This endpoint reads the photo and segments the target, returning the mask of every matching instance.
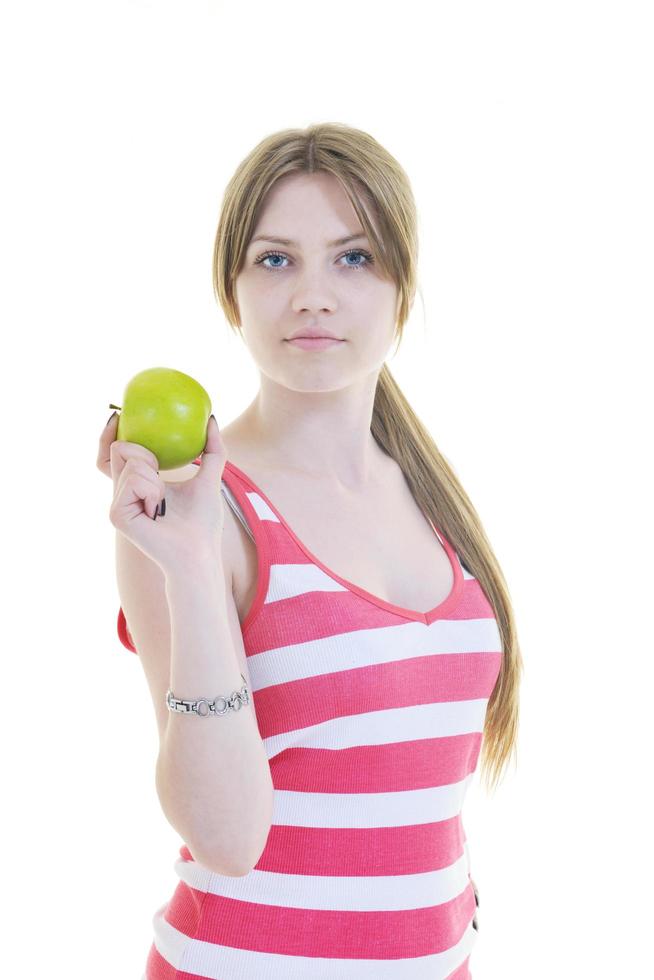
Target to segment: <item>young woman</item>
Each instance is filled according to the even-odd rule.
[[[221,431],[211,416],[204,454],[183,470],[159,474],[157,457],[140,445],[116,440],[116,416],[101,435],[98,464],[115,483],[110,518],[116,530],[120,639],[142,659],[161,735],[156,784],[163,812],[185,841],[175,866],[180,880],[171,898],[156,912],[146,980],[174,978],[425,978],[469,979],[478,900],[460,811],[480,756],[487,781],[495,785],[516,744],[521,658],[507,586],[476,511],[448,462],[411,409],[385,364],[390,345],[400,339],[416,293],[417,245],[415,205],[407,176],[394,158],[366,132],[331,123],[278,132],[263,140],[241,163],[225,191],[215,242],[213,272],[216,298],[260,370],[260,389],[245,411]]]

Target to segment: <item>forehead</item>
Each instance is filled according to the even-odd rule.
[[[290,238],[272,233],[263,232],[256,235],[251,239],[251,244],[260,241],[295,247],[301,247],[301,243]],[[367,241],[367,235],[362,230],[324,243],[327,248],[340,246],[355,241]]]
[[[262,204],[250,242],[264,241],[299,248],[303,244],[314,243],[329,248],[367,237],[352,203],[340,181],[331,174],[319,172],[312,174],[288,174],[278,180],[267,193]],[[369,208],[361,201],[368,219],[376,230],[376,224]]]

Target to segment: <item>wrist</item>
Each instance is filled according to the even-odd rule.
[[[224,590],[225,576],[222,554],[209,548],[203,548],[195,551],[190,559],[180,561],[173,567],[164,570],[165,586],[167,593],[211,588],[219,586]]]

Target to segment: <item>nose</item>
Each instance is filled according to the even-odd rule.
[[[317,273],[306,270],[295,282],[292,300],[292,307],[295,312],[308,311],[312,312],[325,311],[334,311],[337,307],[337,302],[333,291],[327,284],[324,277]]]

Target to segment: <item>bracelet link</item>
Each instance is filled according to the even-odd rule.
[[[166,705],[168,710],[183,713],[194,713],[202,717],[208,717],[212,715],[222,716],[229,710],[239,711],[243,706],[250,703],[250,698],[245,677],[241,674],[244,683],[240,691],[233,691],[230,696],[217,695],[214,700],[203,698],[193,700],[176,698],[170,688],[166,694]]]

